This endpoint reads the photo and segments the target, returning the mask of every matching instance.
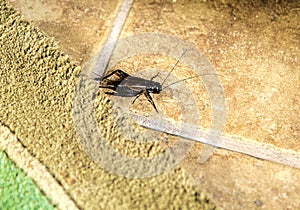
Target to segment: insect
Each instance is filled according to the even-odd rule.
[[[205,75],[213,75],[211,74],[205,74],[189,77],[172,83],[164,87],[163,85],[183,56],[187,50],[185,50],[166,77],[165,78],[162,83],[157,82],[153,80],[159,75],[159,73],[154,76],[149,80],[143,78],[137,77],[132,76],[123,71],[119,69],[116,70],[101,78],[96,78],[96,80],[104,81],[105,84],[100,83],[99,87],[112,90],[114,92],[104,92],[107,94],[124,97],[135,97],[132,104],[142,95],[144,95],[152,105],[157,113],[158,110],[150,93],[155,94],[159,94],[163,90],[170,86],[183,81],[197,77]],[[114,75],[118,75],[118,79],[113,80],[109,79]]]

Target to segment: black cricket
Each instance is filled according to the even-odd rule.
[[[115,92],[104,92],[107,94],[124,97],[132,97],[136,96],[132,103],[133,104],[139,96],[144,95],[145,95],[149,102],[153,105],[154,109],[158,112],[157,108],[150,94],[151,93],[158,94],[163,90],[162,86],[163,85],[158,82],[153,81],[153,80],[157,75],[148,80],[138,77],[134,77],[119,69],[118,69],[107,75],[102,78],[105,82],[104,86],[100,84],[100,88],[105,88],[113,90]],[[120,79],[116,80],[109,80],[108,78],[112,76],[117,74]]]
[[[172,72],[175,68],[179,61],[186,52],[186,49],[181,56],[163,81],[162,83],[157,82],[152,80],[160,74],[157,74],[149,80],[143,78],[131,76],[125,72],[119,69],[114,71],[103,77],[94,80],[100,80],[101,82],[99,87],[109,89],[114,91],[112,92],[104,92],[107,94],[124,97],[135,97],[132,104],[142,95],[146,95],[145,96],[152,105],[157,112],[158,112],[157,108],[150,93],[159,94],[163,90],[168,87],[172,85],[186,80],[205,75],[215,75],[213,74],[204,74],[186,78],[175,82],[163,87],[163,85]],[[115,80],[108,79],[114,75],[117,75],[119,79]],[[105,83],[102,85],[103,81]]]

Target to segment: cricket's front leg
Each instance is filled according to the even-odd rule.
[[[157,74],[153,76],[150,80],[150,81],[154,81],[152,80],[154,79],[158,76],[159,76],[160,73],[157,73]]]
[[[145,90],[143,90],[139,92],[136,96],[132,102],[133,105],[135,101],[143,94],[144,94]]]
[[[144,93],[144,94],[148,100],[153,106],[157,113],[158,113],[158,111],[154,102],[149,92],[146,90]]]

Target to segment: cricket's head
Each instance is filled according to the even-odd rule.
[[[149,92],[156,94],[160,93],[162,90],[162,85],[158,82],[153,82],[153,86],[152,84],[148,89]]]

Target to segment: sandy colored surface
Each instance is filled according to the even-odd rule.
[[[135,1],[122,35],[124,36],[140,32],[161,32],[177,35],[195,44],[209,59],[220,75],[225,93],[227,120],[225,130],[226,134],[235,135],[299,152],[300,148],[298,142],[300,134],[299,123],[299,27],[299,7],[294,3],[263,3],[259,1],[242,2],[232,1],[214,1],[210,3],[178,1],[174,2],[150,1]],[[55,57],[61,59],[61,68],[49,68],[46,75],[52,75],[49,80],[45,79],[42,85],[30,78],[40,78],[41,69],[26,71],[22,75],[2,72],[6,79],[1,74],[1,83],[8,84],[8,81],[15,81],[2,90],[8,98],[0,98],[5,124],[15,131],[26,147],[44,163],[63,185],[75,197],[80,206],[100,189],[105,189],[106,184],[116,180],[116,185],[103,193],[115,192],[114,196],[121,196],[125,191],[118,188],[127,181],[104,173],[99,179],[97,174],[102,174],[98,166],[90,162],[88,158],[78,147],[74,138],[74,133],[68,112],[71,106],[72,90],[67,88],[74,86],[74,73],[63,71],[67,67],[73,70],[76,66],[64,57],[56,56],[57,52],[51,53],[47,50],[41,59],[45,60],[47,55],[55,67]],[[299,193],[300,171],[296,169],[222,150],[217,150],[215,155],[203,165],[197,163],[197,148],[181,166],[195,179],[194,186],[199,187],[211,195],[218,205],[227,209],[251,209],[255,208],[276,209],[297,209],[300,205]],[[74,1],[70,3],[62,1],[53,2],[43,1],[33,4],[25,4],[20,1],[11,1],[15,8],[19,9],[24,17],[59,42],[59,46],[78,64],[84,65],[107,34],[115,13],[116,3]],[[182,178],[168,174],[145,181],[128,181],[133,185],[139,186],[131,192],[134,196],[133,200],[144,201],[143,196],[155,201],[157,195],[145,190],[148,183],[168,182],[167,179],[172,179],[173,186],[182,187]],[[199,98],[203,112],[200,125],[205,128],[209,127],[209,104],[205,99]],[[122,66],[124,70],[131,73],[140,66],[150,61],[145,58],[138,58],[134,61],[129,61]],[[174,60],[164,60],[165,64],[160,64],[162,68],[173,64]],[[87,191],[86,195],[82,195],[82,185],[94,192]],[[7,72],[11,65],[9,60],[5,60]],[[41,131],[33,129],[36,124],[41,124]],[[81,172],[74,170],[79,164],[82,168]],[[76,181],[71,185],[67,184],[70,179]],[[123,202],[113,200],[115,206]],[[51,144],[50,148],[44,148],[44,144]],[[144,191],[145,195],[139,195],[140,190]],[[27,95],[35,91],[34,97]],[[56,113],[54,118],[50,113]],[[36,142],[37,137],[42,142]],[[191,80],[191,87],[195,85]],[[82,160],[80,164],[75,160]],[[59,159],[55,154],[60,154]],[[92,188],[97,184],[97,189]],[[49,101],[55,101],[54,105]],[[31,107],[36,107],[34,111]]]
[[[80,69],[65,55],[61,53],[57,45],[42,32],[20,19],[19,15],[2,1],[1,6],[1,54],[1,108],[1,122],[15,133],[19,140],[30,153],[43,164],[61,185],[79,208],[88,209],[96,208],[105,209],[136,209],[140,208],[151,209],[179,208],[196,209],[214,209],[215,205],[195,186],[191,185],[191,179],[178,167],[163,175],[146,179],[126,179],[107,172],[91,161],[86,154],[80,147],[76,139],[71,112],[73,95],[76,77]],[[109,119],[103,119],[103,124],[110,125]],[[103,109],[109,109],[108,105],[103,105]],[[105,131],[109,132],[109,125]]]

